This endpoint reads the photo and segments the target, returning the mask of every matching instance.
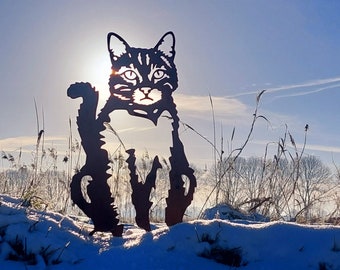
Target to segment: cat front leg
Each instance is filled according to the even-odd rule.
[[[148,174],[146,178],[145,183],[138,181],[138,176],[136,173],[136,168],[135,163],[136,159],[134,154],[135,150],[134,149],[130,149],[126,151],[129,155],[127,161],[130,172],[130,181],[132,189],[132,195],[131,193],[132,202],[135,208],[136,212],[136,216],[135,218],[137,225],[147,231],[151,231],[149,213],[150,215],[150,209],[153,203],[149,200],[152,188],[155,188],[155,183],[157,175],[157,170],[162,167],[157,156],[154,158],[151,170]]]
[[[194,170],[190,167],[185,154],[184,150],[184,146],[179,137],[178,131],[179,125],[178,123],[179,121],[178,117],[174,117],[172,136],[173,140],[173,147],[170,148],[171,154],[170,160],[171,168],[169,173],[170,183],[170,189],[168,192],[168,198],[166,198],[166,202],[167,206],[165,210],[165,221],[168,226],[171,226],[182,222],[186,210],[189,206],[191,204],[197,183],[196,178],[194,174]],[[184,178],[188,178],[188,188],[184,187],[185,183]]]

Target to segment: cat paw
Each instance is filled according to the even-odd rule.
[[[67,94],[70,98],[74,99],[80,97],[82,97],[90,92],[94,92],[95,90],[91,85],[91,84],[87,82],[87,83],[82,82],[78,82],[71,85],[70,86],[67,90]]]

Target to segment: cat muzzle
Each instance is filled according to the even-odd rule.
[[[153,101],[153,98],[149,97],[150,92],[151,94],[152,88],[150,87],[142,87],[138,89],[140,90],[138,91],[141,91],[145,96],[146,97],[139,99],[141,100],[145,100],[147,99]]]

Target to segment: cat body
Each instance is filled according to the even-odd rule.
[[[167,160],[171,157],[170,148],[172,145],[172,125],[170,113],[176,108],[171,95],[176,89],[178,85],[177,72],[174,62],[174,38],[173,34],[166,35],[155,47],[150,49],[134,48],[130,47],[121,37],[111,32],[108,36],[108,45],[112,66],[112,71],[109,82],[111,96],[108,100],[115,101],[116,106],[122,106],[122,109],[119,107],[110,114],[110,124],[123,144],[125,149],[134,149],[137,158],[143,156],[146,152],[153,157],[158,156]],[[167,37],[167,43],[163,40]]]
[[[117,152],[117,149],[124,152],[130,149],[134,149],[138,164],[145,155],[153,158],[157,155],[160,159],[169,161],[171,155],[170,148],[172,145],[172,122],[170,116],[165,112],[162,113],[157,121],[157,125],[148,119],[143,117],[138,117],[131,115],[127,112],[122,110],[116,110],[109,114],[111,121],[107,128],[102,133],[105,137],[105,145],[102,146],[110,153]]]

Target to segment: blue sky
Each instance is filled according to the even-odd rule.
[[[329,163],[333,158],[336,163],[340,164],[340,106],[340,31],[340,1],[244,1],[65,1],[15,1],[3,0],[0,4],[0,70],[1,92],[0,150],[14,152],[21,146],[29,152],[36,139],[37,130],[34,105],[34,98],[37,102],[41,122],[43,109],[46,140],[63,153],[68,134],[68,118],[75,119],[79,102],[67,99],[66,90],[71,83],[78,81],[89,81],[99,90],[104,99],[108,92],[107,84],[110,71],[110,62],[106,47],[106,34],[112,31],[121,35],[131,45],[138,47],[153,47],[162,35],[170,30],[176,34],[176,63],[179,75],[179,87],[174,95],[182,119],[212,141],[213,137],[209,93],[214,101],[218,137],[223,136],[226,150],[232,129],[236,127],[234,147],[240,146],[249,128],[257,92],[268,89],[262,98],[259,110],[271,123],[259,122],[244,155],[263,155],[265,143],[278,140],[283,134],[286,124],[298,144],[303,142],[305,123],[309,124],[306,153],[317,155]],[[208,144],[189,130],[182,134],[188,155],[202,164],[211,159],[211,150]]]

